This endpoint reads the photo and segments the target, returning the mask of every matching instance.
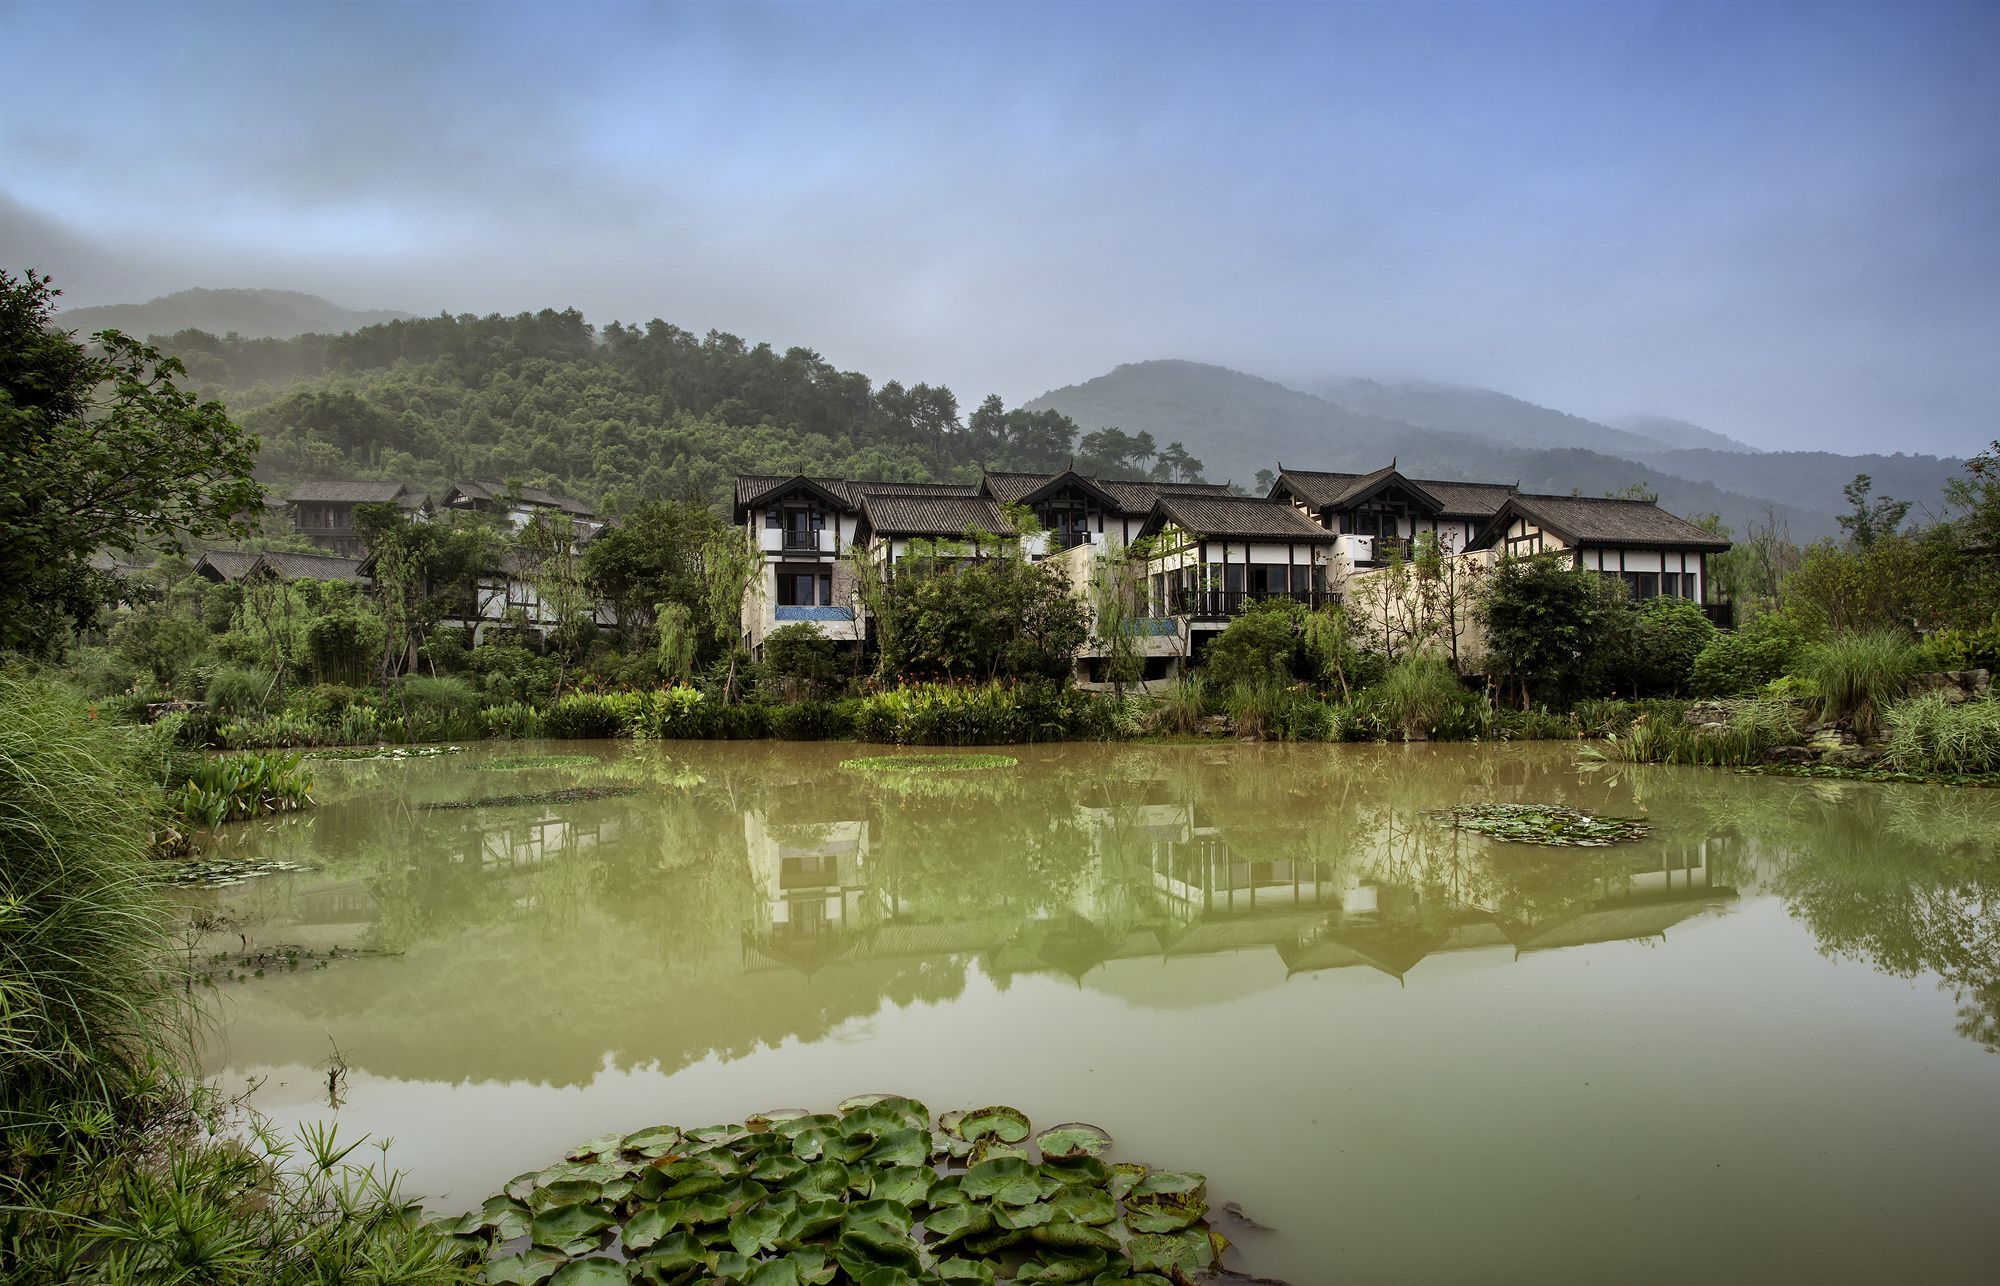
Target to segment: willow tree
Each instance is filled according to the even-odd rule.
[[[715,535],[703,547],[700,566],[703,605],[709,634],[728,652],[728,664],[723,691],[724,704],[734,701],[745,602],[761,570],[761,554],[751,548],[741,532],[731,528]]]

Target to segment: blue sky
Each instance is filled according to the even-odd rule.
[[[72,304],[135,300],[194,285],[303,288],[351,306],[477,312],[574,305],[598,321],[651,318],[816,348],[846,368],[1018,400],[1131,360],[1186,356],[1300,383],[1329,375],[1410,376],[1484,384],[1582,414],[1671,413],[1767,446],[1971,452],[2000,427],[2000,4],[792,5],[49,5],[0,0],[0,263],[55,270]]]

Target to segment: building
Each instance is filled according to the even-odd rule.
[[[538,487],[514,486],[488,481],[459,481],[449,488],[438,505],[440,511],[450,510],[495,515],[516,531],[535,519],[560,515],[572,523],[579,544],[584,543],[606,525],[589,506],[577,499],[561,496]]]
[[[285,500],[291,514],[293,529],[332,553],[343,556],[360,557],[366,553],[365,542],[355,526],[355,511],[361,505],[394,504],[413,514],[429,514],[428,497],[396,481],[312,480],[299,483]]]
[[[1472,551],[1493,550],[1505,556],[1568,551],[1577,567],[1621,580],[1637,601],[1661,596],[1685,598],[1713,608],[1719,624],[1728,625],[1726,604],[1713,603],[1709,556],[1729,550],[1731,542],[1645,501],[1517,493],[1507,498],[1469,544]]]
[[[300,580],[332,581],[365,586],[371,583],[364,571],[364,559],[344,556],[285,552],[254,552],[227,550],[209,550],[201,553],[192,565],[194,572],[215,583],[226,584],[266,577],[281,581]]]

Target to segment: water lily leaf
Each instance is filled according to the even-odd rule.
[[[540,1170],[517,1175],[504,1185],[502,1190],[505,1195],[525,1202],[536,1187],[540,1186],[543,1181]]]
[[[793,1156],[785,1154],[766,1157],[760,1161],[750,1174],[752,1178],[774,1188],[784,1185],[807,1169],[807,1164]]]
[[[1024,1160],[1031,1160],[1028,1150],[1022,1146],[1004,1142],[994,1136],[988,1135],[972,1145],[968,1164],[975,1165],[983,1161],[1000,1158],[1014,1158]]]
[[[739,1281],[747,1277],[756,1267],[745,1257],[732,1251],[712,1252],[707,1265],[709,1274],[714,1277]]]
[[[874,1176],[871,1195],[911,1207],[925,1203],[937,1174],[927,1166],[916,1164],[892,1166],[877,1172]]]
[[[566,1154],[567,1158],[572,1161],[591,1161],[616,1152],[621,1143],[621,1135],[607,1135],[595,1138],[579,1145]]]
[[[1112,1270],[1095,1278],[1091,1286],[1177,1286],[1174,1282],[1164,1277],[1148,1272],[1135,1273],[1128,1275],[1121,1269],[1114,1266]]]
[[[1182,1275],[1192,1277],[1207,1270],[1215,1260],[1215,1249],[1208,1235],[1196,1229],[1168,1234],[1141,1234],[1133,1236],[1127,1244],[1126,1251],[1136,1270],[1160,1270],[1171,1276]]]
[[[850,1171],[846,1165],[837,1161],[819,1161],[810,1165],[790,1182],[790,1189],[803,1200],[837,1198],[841,1197],[847,1192],[850,1182]]]
[[[460,1223],[458,1231],[470,1233],[489,1232],[496,1241],[507,1242],[526,1233],[533,1211],[525,1204],[505,1196],[495,1196],[487,1200],[478,1211],[468,1214]]]
[[[1020,1283],[1070,1283],[1086,1281],[1096,1276],[1106,1268],[1108,1257],[1104,1250],[1095,1247],[1073,1252],[1045,1250],[1041,1257],[1021,1266],[1013,1280]]]
[[[808,1200],[799,1202],[787,1216],[778,1238],[780,1246],[795,1245],[803,1240],[820,1235],[838,1226],[846,1214],[846,1204],[838,1200]]]
[[[794,1121],[812,1114],[806,1108],[785,1108],[771,1110],[746,1117],[744,1125],[753,1134],[773,1131],[775,1126],[782,1122]]]
[[[856,1276],[856,1286],[924,1286],[924,1279],[912,1275],[899,1266],[889,1266],[885,1265],[867,1269]]]
[[[603,1233],[617,1222],[609,1211],[598,1205],[579,1204],[553,1207],[536,1215],[531,1224],[530,1231],[533,1244],[557,1251],[571,1257],[600,1249],[604,1240]]]
[[[992,1256],[1027,1239],[1028,1233],[1024,1230],[1003,1229],[997,1227],[987,1232],[967,1237],[963,1242],[965,1249],[980,1256]]]
[[[809,1129],[838,1129],[842,1118],[829,1114],[808,1114],[803,1116],[779,1118],[774,1116],[771,1120],[771,1132],[789,1138]]]
[[[484,1280],[491,1286],[538,1286],[549,1279],[567,1260],[567,1256],[553,1251],[537,1248],[528,1248],[519,1253],[492,1260],[484,1265]]]
[[[708,1261],[708,1253],[700,1241],[688,1232],[676,1231],[661,1237],[632,1261],[663,1279],[694,1269],[706,1269]]]
[[[1045,1161],[1041,1167],[1042,1173],[1062,1184],[1096,1187],[1108,1186],[1113,1171],[1101,1159],[1086,1155]]]
[[[1006,1143],[1019,1143],[1026,1139],[1030,1131],[1030,1122],[1026,1115],[1011,1107],[995,1106],[968,1111],[958,1123],[955,1133],[965,1141],[974,1142],[991,1134]]]
[[[948,1175],[935,1178],[931,1186],[927,1200],[930,1205],[937,1206],[966,1202],[971,1200],[961,1189],[961,1175]]]
[[[862,1269],[882,1264],[914,1267],[919,1261],[919,1253],[907,1227],[900,1227],[880,1219],[855,1219],[851,1217],[843,1222],[834,1254],[849,1275],[858,1276],[857,1266]]]
[[[901,1128],[879,1135],[873,1147],[864,1155],[869,1163],[878,1166],[912,1167],[924,1164],[929,1156],[927,1132],[906,1128]]]
[[[1065,1218],[1055,1218],[1030,1230],[1031,1239],[1039,1244],[1064,1250],[1080,1251],[1094,1249],[1109,1251],[1119,1249],[1120,1241],[1099,1227]]]
[[[833,1281],[839,1272],[839,1267],[824,1248],[813,1246],[795,1248],[787,1258],[797,1266],[801,1286],[825,1286]]]
[[[555,1272],[549,1286],[629,1286],[630,1278],[626,1263],[613,1258],[597,1256],[572,1261]]]
[[[598,1201],[603,1194],[603,1186],[592,1180],[566,1179],[537,1188],[531,1195],[529,1205],[538,1212],[555,1206],[580,1205]]]
[[[728,1232],[729,1240],[736,1250],[747,1257],[753,1257],[776,1246],[788,1212],[764,1203],[741,1212],[731,1219]]]
[[[960,1188],[966,1195],[976,1199],[987,1199],[1010,1205],[1024,1206],[1041,1199],[1044,1179],[1032,1165],[1023,1159],[1008,1157],[982,1162],[972,1167],[960,1180]]]
[[[995,1221],[1002,1229],[1029,1229],[1048,1222],[1054,1217],[1054,1209],[1049,1204],[1038,1202],[1017,1208],[997,1203],[993,1209]]]
[[[798,1265],[790,1259],[781,1259],[758,1264],[744,1280],[745,1286],[800,1286],[801,1282]]]
[[[682,1205],[681,1222],[685,1225],[698,1229],[703,1225],[726,1223],[733,1212],[731,1196],[726,1191],[718,1189],[686,1200]]]
[[[1099,1127],[1083,1123],[1068,1123],[1044,1129],[1034,1139],[1045,1160],[1053,1160],[1087,1155],[1096,1156],[1108,1149],[1113,1141],[1110,1135]]]
[[[727,1212],[732,1217],[770,1196],[770,1190],[762,1184],[750,1179],[740,1179],[710,1195],[725,1202]]]
[[[996,1281],[993,1267],[988,1263],[960,1258],[953,1258],[938,1262],[933,1269],[936,1276],[947,1282],[963,1281],[980,1283],[990,1286]]]
[[[1060,1188],[1049,1201],[1059,1218],[1086,1225],[1104,1225],[1113,1222],[1117,1216],[1116,1201],[1102,1188],[1071,1185]]]
[[[1150,1169],[1142,1164],[1125,1162],[1112,1165],[1109,1181],[1109,1188],[1114,1197],[1122,1199],[1148,1175]]]
[[[741,1126],[732,1123],[707,1126],[685,1131],[686,1138],[696,1143],[727,1146],[743,1138],[749,1132]]]
[[[642,1251],[665,1239],[679,1227],[685,1214],[685,1205],[679,1201],[655,1205],[648,1205],[626,1221],[621,1230],[621,1241],[628,1251]]]
[[[1126,1223],[1135,1233],[1172,1233],[1190,1227],[1206,1213],[1206,1204],[1183,1206],[1163,1204],[1135,1204],[1127,1202]]]
[[[671,1184],[661,1195],[665,1200],[686,1200],[725,1188],[732,1182],[727,1176],[705,1170]],[[641,1189],[642,1198],[645,1192]]]
[[[947,1206],[932,1212],[925,1218],[925,1227],[931,1235],[933,1249],[940,1249],[960,1240],[988,1232],[995,1226],[994,1215],[989,1207],[967,1203]]]
[[[883,1108],[897,1115],[905,1126],[929,1125],[931,1115],[927,1107],[913,1098],[901,1095],[876,1093],[851,1096],[837,1104],[837,1111],[845,1117],[866,1108]]]
[[[1205,1176],[1187,1172],[1151,1171],[1129,1191],[1132,1198],[1167,1197],[1186,1202],[1206,1202]]]
[[[814,1128],[793,1136],[791,1144],[794,1156],[805,1161],[828,1159],[839,1161],[853,1161],[859,1159],[868,1152],[874,1141],[872,1136],[864,1134],[849,1137],[832,1128]]]
[[[637,1154],[649,1158],[658,1158],[671,1152],[681,1139],[681,1132],[675,1127],[667,1125],[658,1125],[626,1135],[618,1144],[620,1151]]]

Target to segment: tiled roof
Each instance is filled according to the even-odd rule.
[[[1512,484],[1489,483],[1448,482],[1426,479],[1412,479],[1416,483],[1442,503],[1441,516],[1485,518],[1495,513],[1515,490]]]
[[[1251,497],[1171,494],[1160,496],[1153,511],[1155,517],[1164,517],[1184,530],[1204,536],[1311,543],[1330,543],[1337,538],[1291,505],[1279,501]]]
[[[1340,508],[1357,500],[1397,470],[1392,466],[1366,474],[1285,469],[1278,482],[1312,508]],[[1514,489],[1510,484],[1459,482],[1404,477],[1404,481],[1440,502],[1440,516],[1485,517],[1494,513]]]
[[[1014,503],[1047,483],[1056,473],[988,472],[984,475],[983,487],[987,494],[1001,504]]]
[[[511,493],[516,494],[522,502],[532,506],[559,509],[575,515],[589,515],[593,512],[590,506],[579,500],[559,495],[542,488],[527,486],[512,488],[498,481],[456,481],[447,500],[449,504],[451,496],[462,496],[469,500],[497,503]]]
[[[258,564],[285,579],[307,579],[341,581],[357,583],[363,579],[359,573],[362,560],[357,558],[326,555],[282,552],[267,552],[259,556]]]
[[[288,498],[291,502],[372,503],[388,503],[396,501],[405,491],[404,483],[391,481],[326,480],[307,480],[298,484]]]
[[[735,504],[740,509],[763,497],[776,488],[795,481],[800,475],[737,475],[735,482]],[[855,499],[844,479],[806,475],[805,480],[816,485],[838,499],[843,506],[852,509]]]
[[[1117,500],[1122,510],[1126,512],[1143,514],[1149,511],[1162,495],[1195,495],[1228,496],[1233,494],[1226,484],[1136,481],[1097,479],[1098,485]]]
[[[1510,497],[1471,544],[1474,549],[1493,545],[1504,535],[1504,518],[1515,512],[1573,544],[1649,546],[1720,551],[1728,549],[1731,542],[1668,512],[1649,501],[1517,493]]]
[[[255,566],[261,556],[257,553],[231,550],[209,550],[203,552],[193,563],[194,571],[212,570],[224,583],[239,580]]]
[[[863,499],[863,512],[868,527],[878,534],[944,537],[958,537],[974,530],[997,534],[1011,533],[1013,529],[1000,505],[989,497],[970,495],[935,495],[871,494]]]

